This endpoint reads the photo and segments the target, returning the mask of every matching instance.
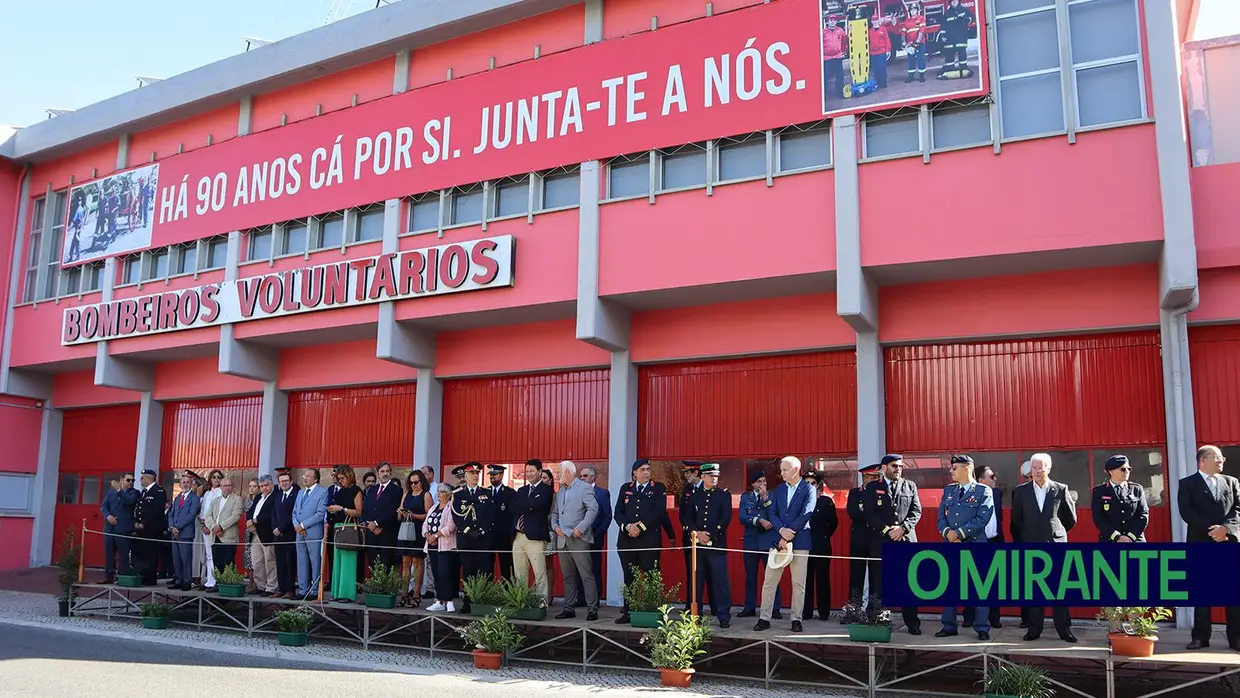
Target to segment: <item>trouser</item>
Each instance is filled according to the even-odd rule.
[[[508,579],[512,577],[514,568],[514,558],[512,550],[513,541],[504,536],[500,536],[493,542],[491,547],[499,552],[490,554],[490,568],[493,574],[498,571],[500,579]]]
[[[684,587],[686,597],[685,601],[687,610],[690,603],[690,592],[692,581],[692,560],[693,550],[691,540],[687,537],[682,537],[683,554],[685,565],[685,577],[686,583]],[[697,601],[700,607],[704,607],[708,602],[708,598],[699,594]]]
[[[921,623],[918,613],[918,607],[902,607],[901,614],[906,626],[910,630],[920,629]],[[881,565],[877,565],[873,570],[870,579],[871,596],[877,596],[881,599],[882,581],[883,571]],[[881,548],[877,547],[873,549],[876,558],[881,555]]]
[[[622,528],[617,546],[625,585],[631,584],[634,577],[633,567],[645,572],[651,572],[659,567],[659,533],[656,529],[652,535],[644,535],[636,537],[630,537]],[[629,609],[627,599],[624,604],[624,612],[628,613]]]
[[[192,539],[172,541],[174,574],[173,581],[182,585],[190,584],[194,575],[193,563],[194,547]]]
[[[1066,607],[1059,606],[1052,609],[1053,623],[1057,633],[1062,636],[1068,634],[1071,628],[1070,610]],[[1040,635],[1045,626],[1045,607],[1028,607],[1029,614],[1028,619],[1030,632]]]
[[[558,556],[564,577],[565,607],[571,609],[578,600],[578,579],[580,578],[588,610],[597,610],[599,597],[597,583],[590,561],[590,543],[584,540],[570,537],[566,538]]]
[[[957,44],[948,44],[944,46],[943,53],[945,70],[958,70],[964,68],[967,64],[967,43],[959,43]]]
[[[987,607],[965,607],[964,619],[966,627],[972,627],[978,632],[989,632],[991,626]],[[956,632],[958,627],[957,622],[958,609],[954,607],[944,607],[941,616],[941,620],[944,630],[950,632]]]
[[[792,596],[790,609],[792,621],[801,621],[805,595],[805,580],[808,569],[808,555],[806,551],[794,549],[792,559],[785,568],[775,569],[768,567],[765,572],[762,591],[760,615],[761,619],[769,622],[772,617],[777,590],[785,569],[790,569],[792,586]]]
[[[809,557],[807,566],[805,604],[804,608],[803,619],[812,619],[815,607],[818,609],[819,617],[823,620],[829,619],[831,611],[831,594],[830,569],[832,561],[829,557],[823,558]],[[814,555],[832,555],[831,549],[822,552],[810,551]]]
[[[765,563],[768,558],[768,552],[748,550],[743,553],[743,559],[745,575],[744,600],[743,612],[752,613],[757,609],[758,600],[758,589],[761,570],[765,569]],[[777,585],[776,589],[773,610],[777,611],[782,608],[782,591]]]
[[[477,575],[493,576],[491,553],[459,547],[459,555],[461,574],[467,581]],[[464,602],[467,609],[471,600],[465,595]],[[488,543],[484,542],[475,544],[484,546]]]
[[[912,45],[906,47],[907,67],[907,77],[910,82],[916,77],[924,76],[926,68],[926,54],[924,45]]]
[[[133,544],[133,555],[137,570],[143,579],[143,584],[148,586],[156,583],[158,575],[159,559],[161,540],[143,535],[134,537]]]
[[[312,536],[305,534],[297,534],[296,550],[297,586],[297,593],[303,597],[315,590],[321,576],[322,568],[321,562],[322,542],[322,535]]]
[[[389,526],[381,529],[379,535],[365,529],[365,540],[366,544],[365,555],[367,559],[366,566],[372,568],[377,561],[387,567],[393,566],[396,561],[396,553],[398,526]]]
[[[546,541],[531,540],[522,532],[518,532],[513,543],[511,557],[515,577],[525,583],[532,571],[535,587],[538,593],[542,594],[544,599],[549,601],[547,578]]]
[[[160,578],[171,578],[175,576],[175,571],[173,559],[173,546],[172,542],[165,538],[161,537],[155,541],[156,549],[158,574]]]
[[[296,588],[298,566],[296,538],[295,532],[292,537],[280,536],[276,538],[277,544],[272,546],[275,558],[278,591],[285,594],[294,592]]]
[[[1001,627],[1001,608],[997,606],[992,606],[987,608],[988,614],[988,628],[997,628]],[[963,611],[963,625],[966,627],[974,627],[975,623],[975,607],[965,607]],[[1026,609],[1022,608],[1022,619]]]
[[[730,622],[731,614],[731,597],[727,566],[727,552],[718,552],[698,547],[698,573],[697,588],[698,598],[702,597],[704,589],[709,588],[713,614],[722,622]]]
[[[603,550],[605,544],[604,533],[596,533],[597,539],[590,545],[590,556],[591,568],[599,588],[599,596],[601,600],[604,596],[605,580],[603,576],[602,569]],[[578,598],[578,605],[582,604],[585,597],[584,591],[580,577],[577,584]]]
[[[824,86],[827,95],[842,98],[845,81],[843,69],[843,58],[825,59],[824,62],[825,77]]]
[[[1212,629],[1212,607],[1195,607],[1194,612],[1194,621],[1191,635],[1192,639],[1209,644]],[[1233,646],[1240,641],[1240,607],[1225,607],[1226,634],[1229,645]]]
[[[887,88],[887,55],[885,54],[871,54],[871,76],[876,82],[879,88]]]
[[[878,578],[880,559],[868,560],[851,559],[849,563],[849,593],[850,599],[861,599],[865,589],[866,576],[868,571],[870,582],[870,595],[881,596],[881,588],[877,586],[874,580]],[[850,558],[878,558],[881,554],[871,547],[865,539],[854,536],[850,538]]]
[[[110,580],[115,580],[118,570],[120,575],[130,575],[130,546],[131,540],[127,534],[107,534],[105,538],[105,577]]]
[[[236,550],[238,544],[221,542],[217,541],[212,546],[212,559],[216,570],[224,570],[231,564],[236,566]]]
[[[278,582],[274,548],[278,546],[265,545],[256,537],[251,544],[251,560],[253,568],[253,575],[254,583],[258,590],[270,593],[276,593]]]
[[[434,549],[429,549],[429,561],[435,581],[435,597],[437,601],[446,603],[455,599],[458,583],[460,559],[458,551],[454,550],[441,551]]]
[[[201,582],[204,587],[216,587],[216,581],[214,577],[215,566],[213,552],[214,536],[205,536],[200,544],[203,546],[203,569],[201,575]]]

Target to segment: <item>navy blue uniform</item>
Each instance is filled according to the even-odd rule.
[[[167,526],[166,512],[167,502],[166,492],[158,483],[154,483],[145,492],[141,493],[134,507],[135,538],[133,549],[134,565],[143,579],[143,584],[148,586],[156,583],[160,555]]]
[[[462,487],[455,490],[451,504],[453,517],[457,528],[457,542],[463,578],[467,580],[478,574],[493,576],[493,559],[487,551],[492,541],[491,537],[496,517],[496,502],[489,488],[479,486],[474,488]],[[464,607],[468,610],[470,601],[467,596],[464,601]]]
[[[623,571],[624,584],[631,584],[633,577],[632,566],[648,573],[659,567],[661,540],[661,527],[666,517],[666,490],[663,485],[652,481],[640,486],[636,483],[630,482],[621,487],[614,510],[614,518],[619,530],[616,545]],[[640,531],[636,537],[628,535],[628,525],[636,525]],[[628,612],[627,599],[623,608]]]
[[[966,485],[954,484],[945,487],[937,519],[937,527],[946,542],[949,532],[954,532],[961,542],[984,544],[989,542],[986,530],[994,511],[992,491],[988,486],[973,482]],[[979,605],[968,620],[974,620],[973,628],[981,634],[990,630],[988,609]],[[953,633],[957,632],[957,608],[945,606],[941,617],[944,632]]]
[[[498,552],[490,554],[488,568],[493,571],[498,561],[500,579],[511,579],[513,572],[513,561],[512,548],[515,535],[515,520],[513,516],[512,505],[516,497],[516,490],[506,485],[488,486],[494,501],[495,521],[492,531],[490,548]]]
[[[692,574],[692,555],[691,540],[688,513],[691,498],[694,493],[702,488],[701,482],[692,486],[686,485],[681,491],[678,503],[678,511],[681,527],[681,541],[683,557],[685,562],[686,596],[686,611],[689,607],[690,597],[688,584]],[[699,594],[698,601],[700,605],[704,605],[707,599]]]
[[[846,510],[850,520],[849,556],[853,558],[880,558],[880,550],[873,545],[864,510],[864,494],[862,486],[850,490],[847,495]],[[849,561],[849,602],[858,604],[863,601],[867,569],[871,583],[870,595],[881,596],[881,590],[875,584],[874,580],[878,579],[879,572],[878,567],[880,561],[876,559],[869,560],[853,559]]]
[[[698,556],[697,594],[699,599],[704,599],[703,591],[709,588],[709,596],[713,613],[721,623],[729,623],[731,616],[731,597],[727,566],[727,555],[725,550],[715,550],[711,548],[727,549],[726,530],[731,521],[733,513],[731,494],[724,488],[707,489],[703,487],[697,489],[689,498],[685,512],[689,533],[704,532],[710,535],[710,544],[699,543],[697,548]],[[704,607],[703,603],[699,601],[699,608]]]
[[[1149,523],[1149,509],[1143,489],[1139,484],[1130,482],[1118,487],[1109,482],[1093,488],[1091,508],[1093,519],[1098,530],[1100,542],[1111,542],[1122,536],[1128,536],[1137,542],[1145,542],[1144,532]]]

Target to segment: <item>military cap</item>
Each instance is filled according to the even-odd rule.
[[[716,476],[720,475],[720,465],[716,463],[705,463],[700,466],[700,473],[703,475],[712,475]]]
[[[874,464],[866,465],[859,468],[857,471],[864,474],[869,473],[874,473],[878,472],[882,468],[882,464],[876,463]]]
[[[1104,466],[1107,472],[1129,465],[1129,459],[1124,455],[1120,455],[1116,454],[1107,459]]]
[[[644,466],[649,464],[649,459],[645,458],[640,458],[635,460],[630,471],[634,472]]]
[[[951,456],[950,461],[951,465],[963,464],[974,465],[973,459],[967,455],[959,454]]]
[[[754,469],[749,472],[748,480],[747,484],[752,485],[760,479],[766,476],[762,469]]]
[[[686,471],[698,471],[705,464],[700,461],[682,460],[682,469]]]
[[[455,477],[459,478],[463,476],[465,472],[466,466],[459,466],[452,469],[451,474]]]
[[[140,474],[144,476],[148,475],[152,477],[158,477],[156,471],[149,469],[143,469]]]
[[[491,464],[487,466],[487,470],[488,474],[502,474],[506,472],[506,467],[502,465],[495,464]]]
[[[465,464],[462,468],[463,472],[481,472],[483,468],[482,464],[476,461],[472,461]]]
[[[899,454],[886,454],[881,460],[881,465],[884,466],[893,462],[899,461],[903,461],[903,456]]]

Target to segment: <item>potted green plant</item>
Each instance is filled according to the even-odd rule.
[[[1157,622],[1172,619],[1172,612],[1166,608],[1136,607],[1110,607],[1101,609],[1096,619],[1107,621],[1109,628],[1108,637],[1112,653],[1119,656],[1138,657],[1149,657],[1153,655],[1155,642],[1157,641]]]
[[[62,550],[62,555],[55,565],[58,569],[58,581],[61,591],[57,598],[60,617],[69,617],[72,603],[75,596],[74,587],[78,582],[78,577],[82,551],[80,543],[75,537],[72,531],[66,531],[63,537]]]
[[[168,626],[168,618],[169,608],[166,604],[158,603],[146,603],[141,606],[141,612],[143,627],[149,629],[166,629]]]
[[[275,617],[278,631],[277,635],[280,646],[288,646],[300,647],[307,645],[307,634],[313,618],[312,614],[302,607],[280,610]]]
[[[501,591],[503,598],[502,606],[513,618],[523,620],[545,620],[547,613],[547,604],[545,596],[529,585],[524,581],[514,577],[503,581],[501,585]]]
[[[984,683],[984,698],[1050,698],[1056,692],[1050,687],[1046,672],[1039,668],[1030,665],[1007,662],[1003,662],[998,666],[989,670],[986,675]]]
[[[863,608],[859,600],[854,600],[845,605],[841,612],[841,620],[847,625],[850,641],[867,643],[874,642],[885,643],[890,642],[892,631],[891,612],[882,607],[881,601],[877,596],[871,595],[867,604]]]
[[[384,565],[377,561],[371,568],[369,578],[360,584],[360,589],[364,596],[366,605],[371,608],[390,609],[395,608],[397,595],[404,592],[408,583],[408,577],[402,576],[398,567]]]
[[[641,642],[650,646],[650,661],[660,672],[662,686],[688,688],[695,672],[691,665],[696,658],[706,653],[705,646],[713,639],[707,618],[686,614],[675,620],[670,617],[671,607],[665,604],[660,609],[660,620],[657,628],[644,636]]]
[[[215,576],[217,584],[218,593],[223,597],[240,598],[244,597],[247,583],[247,578],[239,572],[234,563],[229,563],[225,568],[217,571]]]
[[[492,575],[484,574],[477,574],[465,580],[463,584],[464,595],[469,600],[470,614],[479,617],[490,616],[504,605],[505,599],[503,588],[497,583]]]
[[[662,617],[661,609],[674,601],[681,586],[677,585],[666,589],[660,570],[656,569],[646,572],[634,565],[630,567],[632,572],[632,581],[622,586],[622,596],[628,605],[631,627],[652,629],[659,627]]]
[[[118,575],[117,580],[117,585],[124,588],[139,588],[143,586],[142,578],[141,575],[133,574],[129,574],[125,575]]]
[[[492,613],[472,622],[465,627],[457,630],[465,641],[474,647],[473,654],[475,667],[480,669],[497,670],[501,668],[504,655],[520,646],[525,638],[512,623],[503,609],[497,609]]]

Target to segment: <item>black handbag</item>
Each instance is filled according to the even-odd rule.
[[[334,534],[333,543],[337,548],[347,551],[358,551],[364,549],[364,536],[362,531],[355,518],[349,517],[344,523],[337,526]]]

